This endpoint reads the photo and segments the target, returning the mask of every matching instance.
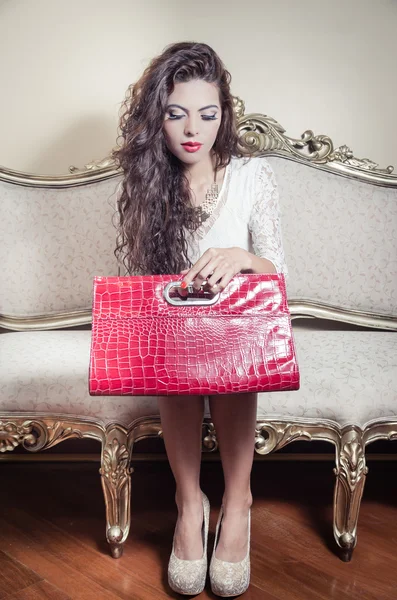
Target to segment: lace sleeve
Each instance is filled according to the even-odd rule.
[[[254,253],[261,258],[265,258],[273,263],[278,273],[281,272],[288,276],[288,269],[285,260],[282,237],[280,218],[279,198],[278,187],[274,172],[272,168],[266,159],[261,159],[255,175],[254,196],[249,222],[249,228],[252,238],[252,242]]]

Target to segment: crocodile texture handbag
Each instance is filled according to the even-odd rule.
[[[206,291],[205,282],[198,292],[190,285],[186,297],[179,294],[182,275],[120,276],[95,276],[93,282],[92,326],[89,371],[89,395],[198,395],[295,390],[299,389],[299,373],[283,274],[239,274],[234,276],[224,290],[216,294]]]

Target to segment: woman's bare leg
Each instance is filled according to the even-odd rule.
[[[189,560],[201,558],[203,551],[202,537],[203,509],[200,484],[201,448],[201,436],[204,411],[204,400],[202,396],[165,396],[158,398],[163,436],[168,458],[176,483],[176,501],[178,509],[178,518],[175,533],[175,553],[178,558]]]
[[[257,412],[257,394],[253,393],[210,396],[210,409],[217,436],[224,474],[225,486],[223,498],[224,515],[216,553],[216,557],[224,561],[237,562],[243,559],[247,552],[248,510],[252,503],[252,498],[250,481],[254,452],[256,420]]]

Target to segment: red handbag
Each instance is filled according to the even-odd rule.
[[[206,291],[204,284],[197,293],[190,284],[187,297],[179,294],[182,275],[129,276],[95,276],[93,282],[92,327],[89,372],[89,395],[198,395],[295,390],[299,389],[299,374],[286,292],[284,274],[239,274],[234,276],[224,290],[217,294]]]

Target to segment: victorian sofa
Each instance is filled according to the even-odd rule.
[[[235,97],[235,108],[242,150],[267,157],[276,174],[279,185],[284,245],[289,272],[287,289],[301,377],[300,391],[260,394],[257,421],[256,453],[266,455],[298,440],[321,440],[332,443],[335,452],[334,535],[344,560],[350,559],[357,540],[357,519],[367,471],[366,446],[377,439],[397,439],[397,179],[392,167],[382,168],[368,159],[356,159],[347,145],[334,149],[330,138],[306,130],[300,140],[288,137],[279,123],[263,114],[244,114],[244,102]],[[125,275],[114,254],[116,238],[116,200],[121,178],[110,157],[79,168],[71,167],[65,176],[37,176],[0,168],[1,285],[0,292],[0,452],[10,453],[19,445],[31,452],[38,453],[70,438],[92,438],[101,443],[101,477],[106,509],[106,534],[112,556],[120,558],[130,525],[130,459],[136,443],[143,439],[162,435],[155,397],[91,397],[88,392],[91,309],[93,276]],[[203,451],[217,449],[216,433],[207,412],[203,428]]]

